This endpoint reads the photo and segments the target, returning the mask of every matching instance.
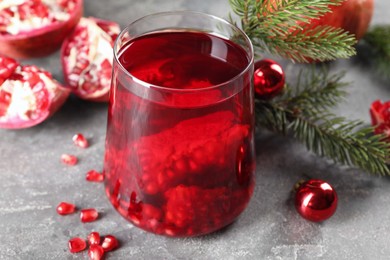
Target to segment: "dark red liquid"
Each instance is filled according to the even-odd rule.
[[[252,71],[240,74],[250,63],[247,53],[240,47],[229,41],[203,33],[189,32],[164,32],[145,35],[127,44],[120,52],[120,63],[133,75],[142,81],[167,88],[146,87],[133,80],[116,66],[115,70],[109,110],[106,145],[105,163],[106,191],[114,207],[126,218],[136,225],[151,232],[172,236],[193,236],[209,233],[225,226],[233,221],[245,208],[251,196],[253,188],[254,156],[253,137],[253,95],[250,82]],[[225,87],[212,87],[235,78]]]

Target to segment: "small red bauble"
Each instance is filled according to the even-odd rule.
[[[262,59],[264,60],[257,61],[254,66],[254,84],[255,94],[257,98],[264,99],[268,99],[272,98],[281,93],[284,87],[285,83],[285,75],[281,65],[270,59]]]
[[[331,217],[334,213],[336,211],[338,200],[337,194],[333,187],[326,182],[321,180],[316,179],[312,179],[301,184],[298,188],[296,192],[295,201],[295,205],[296,209],[301,216],[306,219],[315,222],[320,222],[325,220]]]

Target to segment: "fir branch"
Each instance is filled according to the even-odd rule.
[[[374,71],[376,75],[380,77],[384,82],[388,82],[390,79],[390,25],[377,25],[368,31],[358,46],[358,55],[364,59],[365,63],[370,65],[369,67]]]
[[[356,166],[373,174],[382,175],[390,174],[389,169],[386,164],[386,160],[390,157],[390,144],[382,141],[382,137],[377,135],[372,135],[373,131],[372,127],[362,127],[363,123],[357,120],[351,121],[343,117],[338,117],[326,111],[326,109],[336,104],[337,100],[343,97],[345,93],[343,89],[346,84],[340,81],[341,75],[328,76],[327,70],[321,73],[309,75],[309,79],[297,80],[301,84],[295,91],[289,88],[285,95],[271,102],[256,100],[256,119],[257,125],[287,135],[292,135],[306,145],[307,149],[321,156],[327,157],[338,163]],[[300,74],[300,78],[308,76]],[[335,98],[327,99],[330,95]],[[314,79],[313,75],[320,75]],[[322,107],[324,111],[318,108]],[[309,95],[314,95],[314,98]]]
[[[325,66],[317,69],[314,66],[304,72],[304,70],[300,70],[298,75],[296,84],[292,87],[287,87],[284,94],[281,98],[284,106],[288,106],[288,109],[292,111],[296,111],[300,110],[300,113],[318,113],[318,111],[327,109],[336,105],[343,100],[347,93],[345,89],[348,85],[348,83],[341,82],[341,80],[345,74],[343,71],[337,74],[330,75]]]
[[[277,1],[261,0],[229,0],[234,13],[241,18],[241,25],[243,29],[252,41],[256,49],[262,52],[266,52],[296,61],[305,62],[311,59],[320,61],[331,60],[338,58],[346,58],[356,54],[353,46],[356,42],[355,38],[341,29],[325,26],[310,26],[310,21],[317,18],[330,11],[329,6],[339,4],[344,0],[281,0]]]

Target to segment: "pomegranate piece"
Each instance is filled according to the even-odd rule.
[[[102,248],[103,248],[105,252],[111,251],[115,249],[119,246],[119,243],[115,236],[111,235],[106,235],[102,243]]]
[[[0,11],[0,52],[14,58],[24,58],[41,57],[49,54],[59,49],[64,39],[73,29],[79,21],[83,10],[83,0],[19,0],[17,1],[2,1]]]
[[[79,237],[74,237],[68,241],[68,246],[71,253],[75,253],[83,251],[85,248],[86,250],[87,245],[85,240]]]
[[[94,260],[99,260],[103,259],[104,254],[104,250],[103,250],[102,246],[95,244],[94,244],[90,246],[88,252],[89,259]]]
[[[87,181],[96,182],[102,182],[104,179],[104,175],[100,173],[95,170],[91,170],[89,171],[88,171],[86,175],[86,179]]]
[[[82,18],[71,35],[64,41],[61,50],[61,55],[62,67],[65,81],[72,89],[76,95],[83,99],[98,101],[108,101],[108,93],[110,88],[113,56],[113,48],[114,42],[120,31],[119,25],[113,22],[98,19],[90,17],[91,18]]]
[[[56,210],[59,215],[66,215],[74,213],[76,209],[75,205],[71,203],[66,202],[62,202],[57,206]]]
[[[19,65],[14,59],[8,57],[4,57],[0,56],[0,85],[13,74],[15,70]]]
[[[61,156],[61,160],[64,164],[72,166],[77,164],[78,160],[78,158],[76,156],[68,154],[62,154]]]
[[[80,220],[85,223],[86,222],[91,222],[95,221],[98,217],[98,213],[96,209],[92,208],[87,208],[89,209],[82,209],[81,212],[80,216]]]
[[[84,136],[83,134],[79,133],[75,135],[74,135],[72,139],[75,145],[82,148],[87,148],[89,145],[88,141]]]
[[[90,246],[91,245],[99,245],[100,243],[100,234],[97,232],[92,232],[88,235],[87,240]]]
[[[57,111],[63,104],[69,96],[70,91],[60,85],[57,81],[53,79],[51,73],[32,65],[21,65],[11,58],[0,56],[0,128],[4,128],[15,129],[31,127],[36,125],[44,121]]]

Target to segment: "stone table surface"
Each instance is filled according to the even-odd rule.
[[[359,170],[336,166],[308,152],[303,146],[292,139],[268,134],[257,135],[257,182],[253,198],[245,212],[229,227],[210,235],[196,238],[176,239],[153,235],[134,227],[117,214],[106,198],[102,184],[88,183],[84,180],[85,173],[91,169],[101,170],[103,160],[107,105],[87,102],[71,97],[60,111],[47,121],[33,128],[21,130],[0,130],[0,259],[87,259],[87,253],[72,254],[68,252],[67,243],[70,238],[76,236],[86,237],[93,229],[103,234],[114,234],[121,242],[121,248],[106,255],[106,259],[390,259],[390,179],[374,177]],[[123,27],[130,22],[144,15],[160,11],[188,9],[202,11],[224,17],[231,11],[227,0],[202,1],[186,0],[163,1],[95,0],[85,2],[85,16],[93,16],[116,21]],[[329,65],[332,71],[346,70],[345,80],[352,83],[348,88],[350,95],[335,111],[352,119],[360,119],[369,124],[368,108],[372,101],[379,98],[390,99],[389,83],[381,83],[352,59],[334,62]],[[305,220],[296,213],[292,203],[291,188],[304,176],[325,179],[333,185],[339,195],[339,206],[334,216],[323,223],[312,223]],[[61,201],[73,201],[79,208],[96,207],[101,213],[101,218],[96,222],[81,224],[77,214],[63,217],[56,214],[55,207]],[[24,63],[34,63],[51,71],[57,79],[62,80],[58,52],[46,58],[26,61]],[[390,1],[376,0],[372,24],[389,23]],[[72,135],[82,131],[91,142],[91,148],[78,150],[71,142]],[[77,155],[81,160],[76,167],[63,166],[59,161],[60,155],[65,152]],[[285,64],[287,75],[293,71],[291,64]]]

